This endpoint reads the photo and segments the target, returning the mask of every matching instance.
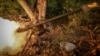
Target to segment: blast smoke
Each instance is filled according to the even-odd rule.
[[[11,54],[9,55],[14,55],[21,51],[22,49],[22,47],[25,43],[25,37],[27,33],[26,32],[20,33],[16,32],[16,31],[20,26],[20,24],[14,21],[9,21],[11,20],[4,19],[0,17],[0,52],[1,54],[6,53]]]

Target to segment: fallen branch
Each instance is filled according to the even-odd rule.
[[[19,28],[17,31],[17,32],[21,32],[26,31],[30,29],[34,29],[33,28],[46,23],[50,22],[54,20],[59,19],[65,16],[71,15],[78,12],[82,11],[82,9],[80,8],[78,9],[77,9],[69,13],[67,13],[54,17],[49,19],[45,21],[43,21],[39,23],[37,23],[33,25],[27,27],[23,29]]]
[[[37,26],[44,24],[48,22],[50,22],[54,20],[59,19],[65,16],[71,15],[78,12],[82,11],[86,12],[97,7],[98,7],[98,3],[94,2],[83,6],[82,7],[75,10],[69,13],[67,13],[54,17],[49,19],[45,21],[43,21],[39,23],[37,23],[33,25],[29,26],[24,29],[18,29],[17,32],[21,32],[26,31],[30,29],[32,29]]]

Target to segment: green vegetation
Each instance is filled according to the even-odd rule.
[[[61,14],[68,11],[72,11],[72,10],[80,7],[84,4],[88,3],[90,1],[88,0],[89,1],[85,0],[84,1],[82,0],[70,0],[72,1],[68,0],[62,0],[64,1],[60,0],[48,0],[47,3],[48,1],[47,8],[47,17],[53,17],[57,15]],[[24,12],[20,5],[18,4],[17,0],[1,0],[0,3],[0,15],[7,15],[5,16],[12,14],[10,15],[14,15],[17,14],[15,15],[21,14],[25,13]],[[31,4],[31,6],[35,6],[34,5],[35,0],[28,0]]]
[[[62,0],[64,1],[60,0],[47,0],[48,4],[47,2],[47,7],[46,18],[50,18],[64,13],[72,11],[75,9],[79,8],[85,4],[91,2],[91,0],[87,0],[89,1],[85,0],[84,1],[82,0],[70,0],[72,1],[68,0]],[[25,12],[18,3],[17,0],[1,0],[0,3],[0,16],[3,17],[10,18],[10,20],[12,16],[15,17],[13,16],[18,17],[20,15],[25,15]],[[67,18],[69,17],[63,17],[63,19],[55,21],[53,22],[55,23],[59,23],[60,20],[61,23],[59,24],[64,23],[65,23],[65,21],[69,22],[67,21],[72,21],[72,17],[73,18],[76,18],[76,16],[74,17],[72,15],[71,19],[68,20]],[[29,4],[30,2],[31,7],[34,7],[34,4],[36,0],[28,0]],[[78,19],[79,17],[80,19],[84,17],[81,16],[85,14],[82,13],[79,13],[74,15],[78,15],[77,16]],[[79,21],[81,20],[77,19],[75,19]]]

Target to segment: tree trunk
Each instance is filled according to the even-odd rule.
[[[46,2],[47,4],[46,0],[37,0],[36,5],[35,11],[37,15],[36,15],[38,19],[39,22],[45,20],[46,7]]]
[[[37,20],[38,20],[38,22],[44,21],[45,19],[46,9],[47,1],[45,0],[36,0],[36,3],[34,9],[35,9],[34,13],[35,12]],[[42,24],[44,25],[39,26],[39,28],[42,27],[42,28],[46,28],[46,24]]]
[[[30,18],[32,23],[35,24],[45,20],[46,8],[47,1],[45,0],[36,0],[36,2],[34,6],[34,9],[32,9],[29,5],[28,1],[24,0],[18,0],[19,3],[25,11]],[[46,28],[46,24],[44,24],[37,27],[38,32],[39,31],[44,30],[42,29]],[[33,10],[34,10],[34,11],[33,12]]]
[[[30,18],[32,23],[35,24],[39,22],[44,21],[45,20],[45,13],[46,13],[46,3],[47,1],[46,0],[36,0],[36,3],[33,10],[32,10],[28,3],[26,0],[18,0],[19,3],[22,7]],[[22,55],[25,49],[25,48],[30,40],[32,36],[32,40],[33,40],[33,42],[35,41],[35,43],[37,42],[37,36],[38,36],[37,34],[40,34],[41,31],[44,30],[44,27],[47,27],[45,25],[40,25],[41,26],[35,27],[35,29],[39,29],[34,31],[34,29],[31,30],[32,34],[31,33],[29,39],[27,41],[22,51]],[[32,32],[33,30],[35,33]],[[31,43],[34,44],[34,43]],[[33,11],[34,10],[34,11]],[[43,32],[42,32],[43,33]]]
[[[26,0],[18,0],[19,3],[25,11],[31,20],[33,23],[34,21],[34,25],[35,24],[37,20],[36,21],[35,15],[32,10],[28,3],[27,4]]]

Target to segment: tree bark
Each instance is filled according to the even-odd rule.
[[[25,11],[30,18],[32,23],[35,24],[45,20],[46,8],[47,1],[45,0],[36,0],[36,2],[34,6],[34,9],[31,8],[28,3],[27,0],[18,0],[19,3]],[[36,28],[40,31],[45,28],[46,28],[46,24],[44,24],[39,26]],[[33,12],[33,10],[34,10],[34,11]]]
[[[37,20],[38,20],[38,23],[45,20],[46,9],[47,1],[45,0],[36,0],[36,3],[34,9],[35,9],[34,13],[35,12]],[[41,27],[46,28],[46,24],[44,24],[39,27],[40,28]]]
[[[35,11],[37,15],[38,20],[39,22],[45,20],[46,7],[47,2],[45,1],[47,0],[37,0],[36,5]]]
[[[47,1],[46,0],[36,0],[36,3],[33,10],[31,8],[26,0],[18,0],[19,3],[25,11],[27,14],[30,17],[31,21],[34,24],[38,23],[37,23],[45,20],[45,13],[46,13],[46,3]],[[40,34],[41,31],[42,30],[44,29],[44,26],[46,27],[45,25],[40,25],[38,27],[35,28],[38,29],[38,31],[34,31],[34,29],[31,30],[32,34],[30,34],[30,37],[28,39],[22,51],[21,56],[22,56],[23,53],[25,49],[25,48],[30,40],[32,38],[37,41],[37,37],[38,35],[37,34]],[[36,34],[34,32],[36,32]],[[34,36],[32,37],[32,36]],[[33,11],[34,10],[34,11]],[[34,32],[33,32],[34,31]],[[40,32],[39,32],[40,31]],[[39,32],[39,33],[38,32]],[[43,33],[43,32],[42,32]],[[36,39],[35,39],[36,38]]]
[[[34,25],[35,24],[37,20],[36,21],[35,14],[34,15],[33,11],[29,5],[26,1],[27,0],[18,0],[19,3],[25,11],[31,20],[33,23],[34,21]]]

